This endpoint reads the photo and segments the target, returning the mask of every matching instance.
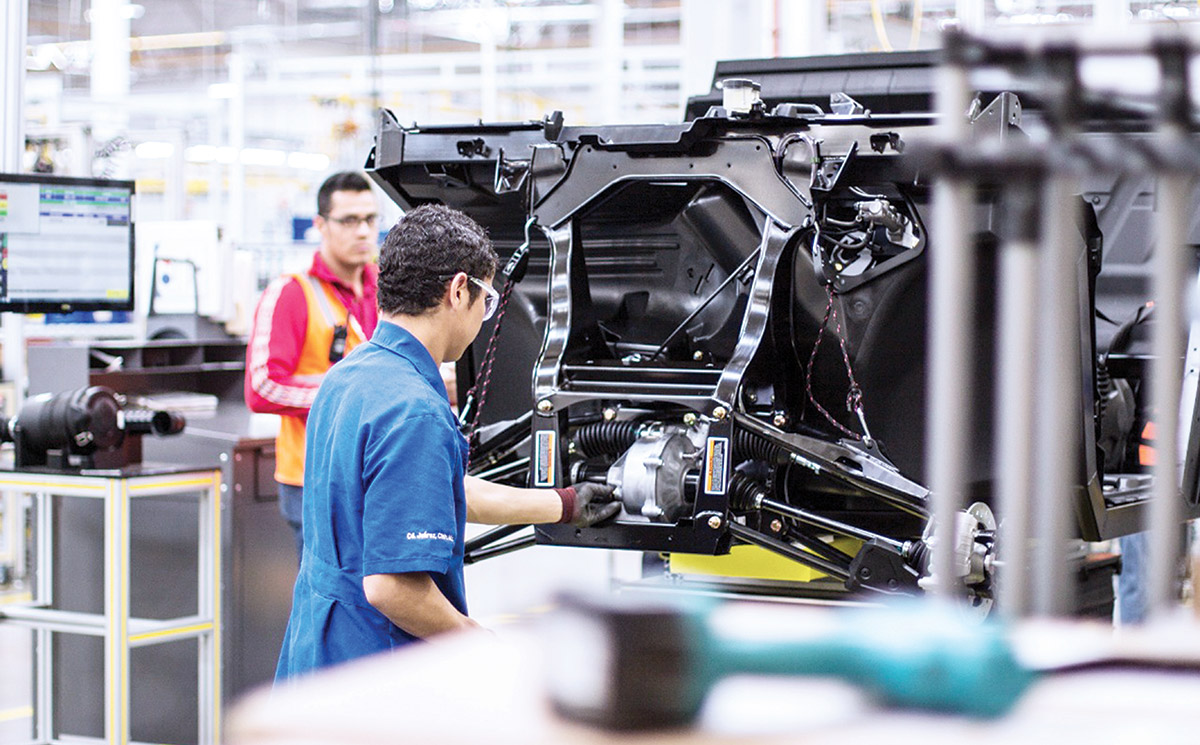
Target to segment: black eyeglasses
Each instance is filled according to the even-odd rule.
[[[374,214],[363,216],[351,215],[340,217],[331,217],[325,216],[325,219],[342,227],[348,229],[355,229],[361,224],[365,224],[371,228],[376,227],[379,221],[379,215]]]

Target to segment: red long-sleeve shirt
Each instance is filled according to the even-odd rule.
[[[292,416],[305,420],[321,380],[309,376],[297,377],[294,373],[305,342],[308,313],[307,301],[303,289],[295,278],[286,276],[273,281],[262,294],[255,312],[248,349],[244,392],[247,405],[252,411]],[[363,294],[361,298],[355,296],[353,289],[333,274],[318,252],[314,252],[310,275],[329,283],[342,303],[359,323],[367,340],[372,336],[378,320],[377,301],[377,267],[371,263],[363,267]]]

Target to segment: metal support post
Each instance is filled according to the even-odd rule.
[[[1194,183],[1191,175],[1168,172],[1158,179],[1155,217],[1156,239],[1153,258],[1155,315],[1152,339],[1151,404],[1155,425],[1154,485],[1149,510],[1149,526],[1154,537],[1150,544],[1148,568],[1148,612],[1152,618],[1171,612],[1178,602],[1177,580],[1180,549],[1179,525],[1182,517],[1179,420],[1186,332],[1184,306],[1186,281],[1190,268],[1187,241],[1189,199]],[[1157,132],[1168,152],[1188,153],[1193,146],[1187,133],[1191,125],[1191,106],[1188,77],[1190,50],[1185,38],[1179,37],[1161,41],[1155,46],[1161,70],[1160,98],[1163,116]]]
[[[1155,430],[1154,445],[1157,457],[1153,466],[1154,484],[1149,510],[1149,527],[1154,537],[1150,543],[1147,579],[1148,610],[1152,615],[1171,611],[1178,602],[1178,563],[1181,546],[1179,526],[1181,521],[1179,422],[1179,405],[1185,344],[1183,296],[1189,271],[1186,230],[1191,182],[1188,177],[1170,173],[1158,179],[1155,216],[1156,238],[1153,258],[1155,317],[1152,336],[1153,362],[1151,366],[1151,407]]]
[[[227,205],[229,216],[228,239],[236,245],[246,240],[245,227],[246,218],[245,199],[245,168],[241,158],[245,142],[246,121],[245,116],[246,89],[245,78],[247,62],[243,53],[235,49],[227,58],[229,81],[231,92],[228,111],[228,137],[234,160],[229,165],[228,175],[229,183]],[[209,185],[211,195],[214,190],[221,191],[219,183]]]
[[[936,592],[944,597],[957,595],[954,558],[956,514],[963,504],[970,431],[968,409],[971,396],[973,297],[976,257],[970,228],[974,206],[973,189],[971,183],[944,175],[935,183],[933,196],[935,245],[930,252],[931,292],[929,322],[930,326],[928,428],[925,442],[936,533],[933,548],[932,573],[936,581]],[[967,141],[969,124],[966,119],[969,94],[967,68],[952,52],[955,36],[947,39],[948,60],[939,72],[938,109],[943,143],[956,144]]]
[[[116,479],[105,483],[104,510],[105,584],[104,619],[106,632],[104,637],[105,703],[105,738],[108,743],[122,745],[129,742],[129,652],[127,642],[129,593],[127,563],[130,549],[128,495],[125,485]]]
[[[52,580],[54,572],[53,560],[54,552],[53,540],[54,510],[53,498],[49,493],[40,492],[30,496],[34,500],[35,520],[35,557],[33,599],[35,605],[52,606],[54,602]],[[54,659],[51,630],[40,627],[34,630],[35,651],[34,656],[34,737],[37,742],[49,742],[53,736],[53,681]]]
[[[212,488],[201,491],[199,502],[198,539],[199,555],[197,585],[197,612],[200,617],[212,619],[211,633],[198,637],[199,656],[198,677],[199,743],[216,743],[220,741],[220,732],[222,689],[220,661],[221,657],[221,558],[220,554],[221,540],[221,483],[220,472],[215,472]]]
[[[0,172],[16,173],[21,171],[21,158],[24,148],[23,105],[28,16],[26,0],[0,0],[0,43],[3,54],[0,58],[0,70],[4,74],[0,95]],[[3,374],[5,379],[13,382],[18,406],[23,402],[27,386],[26,353],[22,314],[4,313],[3,318]]]
[[[1036,395],[1029,403],[1039,414],[1032,443],[1039,458],[1034,466],[1033,516],[1037,573],[1033,577],[1032,611],[1041,616],[1062,616],[1072,605],[1067,556],[1069,523],[1074,497],[1073,484],[1080,452],[1080,439],[1081,363],[1079,356],[1078,238],[1074,224],[1075,204],[1073,183],[1054,174],[1044,185],[1042,204],[1042,272],[1038,305],[1043,323],[1039,339]]]
[[[0,163],[0,172],[19,172],[21,155],[24,148],[23,105],[27,32],[27,2],[23,0],[0,0],[0,49],[3,53],[0,63],[0,70],[3,76],[3,87],[0,91]]]
[[[1028,612],[1029,498],[1033,484],[1031,443],[1034,435],[1033,407],[1029,398],[1035,389],[1036,367],[1036,301],[1038,277],[1038,261],[1036,239],[1037,190],[1033,185],[1021,184],[1007,190],[1007,220],[1019,232],[1001,247],[999,261],[999,316],[995,410],[1005,413],[997,419],[998,516],[1001,524],[1000,555],[1003,561],[998,590],[1001,611],[1013,617],[1021,616]]]

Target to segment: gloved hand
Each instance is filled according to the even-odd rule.
[[[621,503],[614,500],[614,487],[590,482],[583,482],[569,487],[555,489],[563,503],[563,514],[559,523],[572,525],[579,528],[588,527],[613,517],[621,510]]]

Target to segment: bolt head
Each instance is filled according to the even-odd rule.
[[[552,402],[548,399],[543,399],[538,401],[536,407],[539,412],[544,413],[548,413],[552,411],[553,407]]]
[[[726,416],[728,412],[724,406],[718,406],[713,409],[712,413],[712,417],[717,420],[723,420]]]
[[[784,427],[787,423],[787,417],[782,414],[776,414],[773,418],[772,423],[777,427]]]
[[[691,427],[697,422],[697,417],[693,412],[689,412],[684,414],[683,419],[683,423],[687,426]]]
[[[603,419],[606,421],[612,421],[617,417],[617,412],[615,408],[610,407],[604,409],[602,413]]]
[[[775,533],[780,533],[783,529],[783,522],[779,519],[773,519],[770,524],[770,530]]]
[[[696,350],[693,354],[693,360],[697,361],[701,361],[704,357],[704,353],[700,350]]]
[[[710,528],[715,530],[720,528],[722,524],[722,520],[719,516],[713,515],[708,519],[707,523]]]

